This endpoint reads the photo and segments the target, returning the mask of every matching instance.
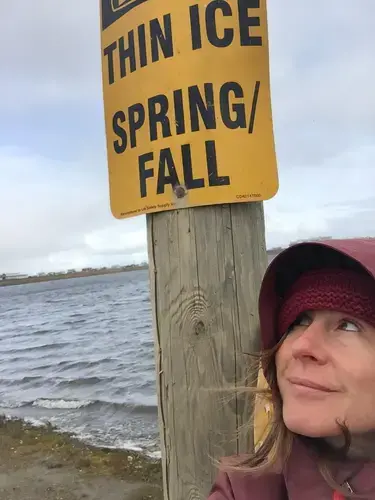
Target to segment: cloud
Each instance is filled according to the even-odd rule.
[[[2,93],[1,106],[7,109],[20,111],[40,105],[55,106],[65,102],[75,104],[97,99],[100,91],[100,49],[99,26],[99,2],[66,0],[61,1],[37,0],[33,2],[21,2],[13,1],[3,2],[0,8],[1,17],[0,43],[3,48],[0,53],[0,62],[2,69],[0,88]]]
[[[136,262],[139,257],[146,260],[144,219],[134,219],[126,221],[115,220],[110,213],[107,186],[107,175],[97,175],[95,167],[92,173],[73,162],[54,160],[46,157],[29,155],[21,150],[9,149],[0,149],[0,176],[2,180],[2,195],[0,199],[0,211],[3,215],[0,219],[0,232],[1,236],[0,256],[3,272],[14,272],[18,270],[33,272],[89,266],[93,261],[98,265]]]
[[[361,7],[350,1],[333,0],[327,3],[323,0],[299,2],[295,0],[289,1],[287,5],[276,0],[268,1],[273,103],[274,117],[278,152],[282,161],[287,160],[289,165],[300,163],[317,165],[329,156],[334,156],[346,149],[349,143],[355,147],[366,137],[371,138],[375,130],[375,96],[372,90],[372,82],[375,76],[375,61],[372,55],[375,38],[372,20],[375,13],[375,4],[369,0],[361,1]]]
[[[110,215],[101,86],[99,2],[68,0],[59,1],[35,0],[32,2],[3,2],[0,8],[0,64],[2,68],[0,110],[0,211],[0,266],[2,272],[30,272],[138,262],[147,259],[145,217],[117,221]],[[374,0],[361,0],[360,5],[348,0],[291,0],[286,3],[278,0],[268,0],[273,115],[280,177],[280,190],[275,198],[265,203],[268,246],[287,244],[292,240],[322,235],[342,236],[374,236],[375,200],[373,189],[375,182],[373,137],[375,132],[375,95],[372,89],[375,75],[375,61],[372,53],[375,42],[373,23],[375,8]]]
[[[365,144],[354,151],[348,150],[315,166],[305,165],[280,168],[280,189],[277,197],[265,203],[266,211],[266,223],[269,246],[285,245],[286,241],[310,238],[314,236],[350,237],[375,236],[373,222],[375,218],[375,197],[373,187],[375,183],[375,171],[373,167],[375,160],[375,145]]]

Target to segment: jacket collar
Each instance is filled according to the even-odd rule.
[[[333,498],[333,490],[326,482],[319,471],[316,454],[308,448],[306,444],[300,439],[296,437],[293,444],[292,452],[284,471],[284,476],[289,498],[291,500],[296,500],[302,498],[305,500],[315,500],[318,498],[322,500]],[[348,482],[354,493],[362,494],[367,494],[369,499],[375,499],[375,462],[364,462],[348,460],[344,462],[334,462],[332,472],[338,484],[343,485]]]

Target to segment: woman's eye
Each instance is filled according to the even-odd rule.
[[[340,329],[347,331],[358,332],[360,331],[360,329],[354,322],[345,320],[340,323]]]
[[[308,327],[311,323],[311,318],[306,314],[301,314],[293,323],[290,327],[288,331],[290,332],[296,328],[299,327]]]
[[[294,326],[308,326],[310,325],[312,320],[311,319],[307,314],[301,314],[296,320],[294,323]]]

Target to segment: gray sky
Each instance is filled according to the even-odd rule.
[[[143,261],[147,258],[145,216],[119,221],[110,214],[101,86],[100,42],[98,0],[35,0],[2,2],[0,6],[0,184],[1,188],[0,207],[0,272],[34,272]],[[265,203],[268,246],[288,244],[292,240],[322,235],[342,237],[375,235],[375,95],[374,91],[375,0],[346,0],[268,0],[269,29],[271,50],[272,101],[281,190],[275,198]]]

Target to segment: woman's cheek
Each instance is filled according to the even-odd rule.
[[[288,338],[287,340],[286,338],[279,348],[276,354],[275,358],[276,368],[278,373],[282,373],[285,369],[287,365],[289,360],[291,359],[292,355],[290,347],[290,342],[288,342]]]

